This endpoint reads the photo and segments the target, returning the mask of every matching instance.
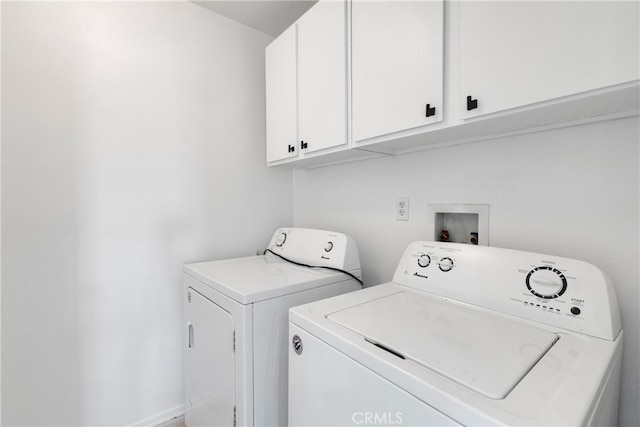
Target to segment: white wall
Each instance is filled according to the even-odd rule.
[[[271,38],[187,2],[2,2],[2,425],[127,425],[140,422],[152,424],[181,411],[183,405],[181,271],[183,262],[253,254],[265,245],[275,227],[292,223],[292,172],[265,168],[264,81],[263,49]]]
[[[294,173],[294,222],[296,226],[332,229],[351,234],[358,243],[365,282],[368,286],[390,281],[396,264],[408,242],[427,238],[427,203],[481,203],[490,205],[490,242],[492,246],[512,248],[580,259],[597,265],[611,276],[617,291],[625,336],[620,421],[625,426],[640,426],[639,393],[639,349],[640,225],[639,126],[638,117],[432,150],[401,156],[383,158],[304,171]],[[395,221],[394,201],[397,196],[410,196],[410,218],[408,222]]]

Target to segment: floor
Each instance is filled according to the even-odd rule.
[[[184,416],[180,416],[157,426],[155,427],[186,427]]]

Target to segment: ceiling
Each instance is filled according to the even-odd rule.
[[[311,7],[318,0],[191,0],[192,2],[257,30],[275,37],[279,35]]]

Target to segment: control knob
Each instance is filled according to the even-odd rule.
[[[447,272],[451,270],[453,268],[454,264],[452,259],[448,257],[445,257],[440,260],[439,267],[443,272]]]
[[[424,268],[430,265],[431,260],[430,256],[426,254],[422,254],[418,259],[417,262],[419,266],[420,267]]]
[[[276,246],[281,247],[282,247],[285,242],[287,238],[287,234],[284,232],[283,232],[277,236],[275,240],[275,242]]]
[[[526,278],[526,283],[527,287],[532,294],[543,299],[553,299],[562,295],[567,290],[567,281],[562,272],[555,268],[550,266],[541,266],[535,268],[529,272]]]

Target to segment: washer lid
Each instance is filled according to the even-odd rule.
[[[399,356],[417,363],[490,398],[503,399],[552,346],[559,337],[554,333],[464,304],[449,300],[438,299],[418,292],[404,291],[330,314],[327,318],[361,335],[368,341]]]
[[[324,269],[314,269],[295,265],[271,256],[253,256],[248,257],[188,264],[184,266],[185,273],[198,279],[208,286],[243,304],[247,304],[306,290],[315,287],[348,280],[349,276],[345,274]]]

